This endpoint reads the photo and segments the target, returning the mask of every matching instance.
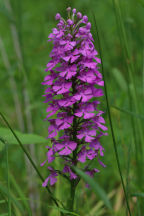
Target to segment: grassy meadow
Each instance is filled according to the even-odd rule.
[[[0,119],[0,216],[51,216],[68,215],[91,216],[144,216],[144,0],[138,0],[52,0],[0,0]],[[109,135],[101,139],[102,146],[106,149],[102,162],[106,164],[106,168],[101,167],[97,162],[93,162],[93,166],[101,170],[96,174],[93,181],[81,173],[79,174],[83,179],[79,184],[76,193],[74,211],[70,213],[67,209],[63,208],[69,198],[69,186],[63,178],[59,177],[55,186],[51,188],[51,194],[48,188],[42,188],[42,180],[47,177],[48,173],[46,167],[40,167],[40,165],[45,159],[46,150],[45,146],[49,145],[49,140],[45,139],[48,135],[48,122],[44,120],[46,113],[46,105],[42,96],[44,92],[44,88],[41,84],[45,75],[44,69],[50,58],[49,54],[52,48],[52,43],[47,43],[47,38],[49,34],[56,25],[55,14],[59,12],[66,19],[66,8],[69,6],[76,9],[89,17],[89,20],[92,24],[92,33],[95,41],[94,44],[99,53],[102,60],[101,71],[103,75],[105,83],[105,96],[101,98],[101,103],[99,107],[105,112],[104,116],[108,130]],[[58,208],[53,201],[53,196],[61,201]],[[54,165],[58,168],[61,166],[61,162],[58,158]],[[88,182],[92,187],[86,188],[84,180]]]

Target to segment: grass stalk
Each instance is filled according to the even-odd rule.
[[[18,199],[22,201],[25,208],[26,209],[29,216],[32,216],[32,213],[29,206],[28,201],[25,197],[25,196],[19,185],[17,183],[13,175],[10,173],[10,180],[12,185],[19,196],[20,198]]]
[[[9,61],[4,45],[2,38],[0,36],[0,49],[3,61],[3,62],[8,73],[9,77],[10,86],[12,94],[15,107],[16,115],[19,127],[21,131],[24,131],[24,126],[25,128],[24,124],[22,111],[20,102],[19,101],[18,90],[17,85],[15,79],[11,70],[12,67]]]
[[[117,165],[119,172],[122,185],[125,197],[126,203],[127,208],[130,216],[132,215],[131,212],[129,205],[128,199],[125,187],[123,178],[121,169],[120,164],[118,153],[116,141],[113,127],[112,119],[110,109],[109,101],[107,91],[107,83],[105,77],[103,62],[102,52],[101,45],[100,41],[98,28],[96,23],[96,19],[94,14],[93,12],[95,26],[96,30],[97,38],[98,39],[99,53],[101,59],[102,71],[104,83],[104,88],[106,103],[107,107],[108,115],[110,126],[111,132],[113,143],[115,153],[117,164]]]
[[[8,153],[8,146],[7,142],[5,146],[6,152],[6,165],[7,177],[7,181],[8,195],[8,216],[11,216],[11,206],[10,191],[10,183],[9,172],[9,168]]]
[[[142,80],[143,94],[143,99],[144,97],[144,47],[143,49],[142,56],[142,60],[143,64],[142,67],[143,65],[142,70]]]

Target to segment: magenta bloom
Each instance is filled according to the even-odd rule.
[[[44,97],[45,95],[45,103],[47,103],[47,108],[46,110],[47,114],[45,120],[49,121],[48,132],[48,137],[51,141],[51,145],[47,147],[46,160],[41,164],[42,166],[47,163],[51,163],[58,157],[62,158],[61,167],[61,171],[48,166],[49,174],[43,184],[44,188],[49,182],[51,186],[57,181],[56,177],[61,174],[74,181],[78,178],[73,169],[72,166],[81,163],[86,163],[89,161],[96,159],[101,166],[106,167],[99,158],[104,156],[104,150],[99,141],[101,136],[107,135],[106,130],[105,121],[102,116],[103,112],[99,110],[98,106],[100,103],[98,99],[99,97],[103,96],[103,91],[101,88],[104,84],[102,79],[102,75],[99,71],[99,65],[101,61],[97,55],[99,54],[95,49],[93,42],[94,41],[90,31],[91,25],[86,15],[83,16],[80,12],[76,13],[76,9],[71,10],[70,6],[67,10],[68,14],[68,19],[64,20],[59,13],[57,13],[55,19],[58,20],[57,28],[53,28],[52,32],[48,37],[49,41],[53,43],[53,48],[50,54],[50,60],[47,64],[45,70],[47,73],[42,84],[46,87]],[[93,176],[95,172],[100,172],[95,168],[86,167],[84,170],[88,175]]]
[[[46,178],[42,185],[44,187],[46,187],[48,183],[49,180],[50,184],[51,185],[55,184],[57,180],[56,176],[58,176],[57,173],[52,169],[54,168],[48,167],[49,171],[50,171],[50,175]]]

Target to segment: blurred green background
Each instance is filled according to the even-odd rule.
[[[124,179],[126,193],[128,198],[132,216],[144,216],[144,180],[143,161],[144,157],[143,153],[144,119],[144,9],[144,0],[138,0],[58,0],[24,0],[0,0],[0,102],[1,100],[0,110],[6,117],[13,129],[26,134],[33,133],[42,137],[28,137],[20,134],[19,136],[45,179],[47,176],[47,171],[46,167],[40,168],[40,164],[45,160],[46,146],[49,141],[44,139],[47,135],[48,122],[42,120],[46,117],[46,104],[43,103],[44,98],[42,97],[44,90],[41,84],[45,75],[44,69],[49,59],[49,54],[52,48],[52,44],[47,42],[47,38],[49,34],[56,25],[55,14],[58,12],[66,19],[66,8],[70,6],[87,15],[92,25],[92,33],[94,37],[96,49],[99,49],[99,44],[94,17],[95,16],[102,49],[102,55],[104,67],[105,79],[113,127],[120,164],[121,171]],[[29,215],[44,216],[48,215],[52,216],[59,215],[59,211],[55,209],[50,197],[45,189],[41,187],[41,182],[31,166],[14,138],[9,130],[4,130],[5,124],[1,117],[0,125],[0,215],[20,215],[25,216]],[[95,175],[95,180],[108,196],[112,205],[113,211],[110,211],[99,197],[92,189],[86,189],[83,181],[79,184],[76,195],[75,209],[78,214],[82,216],[120,216],[129,215],[126,207],[124,195],[114,149],[107,109],[106,101],[103,97],[100,107],[105,113],[105,117],[109,131],[109,136],[102,139],[102,143],[105,150],[105,155],[102,161],[107,165],[106,169],[98,166],[97,162],[93,165],[97,168],[100,168],[101,172]],[[57,184],[52,190],[57,197],[65,203],[69,195],[69,189],[65,181],[60,178]],[[55,166],[60,167],[58,159]]]

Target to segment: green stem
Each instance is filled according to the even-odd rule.
[[[75,194],[76,188],[75,181],[74,179],[71,183],[71,191],[70,195],[71,195],[69,203],[69,210],[72,211],[73,211],[74,207],[74,205]]]
[[[76,192],[77,181],[74,179],[72,179],[70,183],[70,197],[67,204],[69,211],[71,211],[72,212],[74,208],[75,190]],[[72,140],[77,143],[78,146],[77,135],[77,128],[78,124],[77,122],[77,118],[78,117],[74,116],[72,130]],[[77,159],[77,149],[78,147],[74,150],[73,155],[72,161],[74,165],[75,167],[77,164],[76,157]],[[75,94],[76,92],[76,78],[73,78],[72,81],[72,94]],[[77,107],[77,106],[76,102],[74,105],[73,103],[73,110],[72,108],[73,115],[75,111]]]

